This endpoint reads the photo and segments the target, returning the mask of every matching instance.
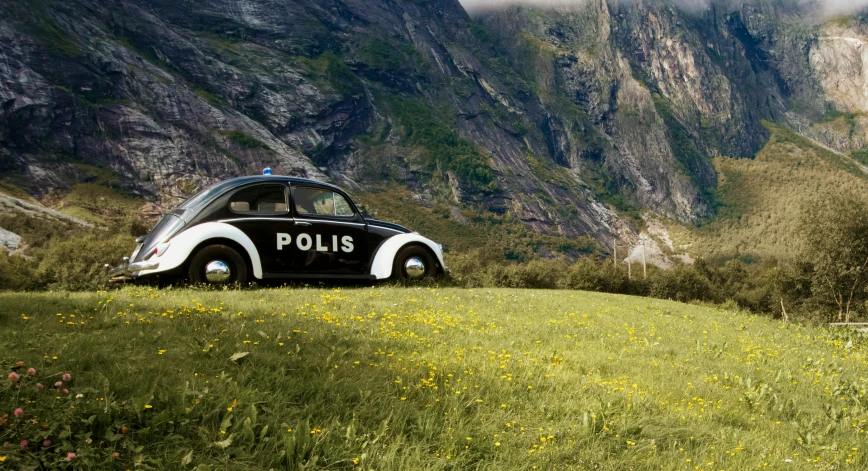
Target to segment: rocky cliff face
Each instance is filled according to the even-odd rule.
[[[816,42],[812,44],[809,55],[810,65],[829,104],[833,106],[835,112],[829,113],[817,123],[805,130],[806,134],[833,149],[840,151],[850,151],[868,148],[868,116],[863,115],[868,109],[868,27],[864,22],[853,19],[839,19],[822,26],[817,33]]]
[[[810,64],[812,69],[816,71],[819,82],[829,102],[833,104],[838,111],[847,112],[860,112],[868,109],[868,27],[860,23],[839,21],[824,26],[819,31],[816,42],[810,51]]]
[[[276,172],[331,180],[357,190],[385,184],[407,186],[422,204],[468,205],[499,213],[511,212],[535,230],[572,236],[589,235],[603,242],[634,233],[623,215],[645,208],[684,221],[694,221],[714,214],[709,191],[717,184],[710,156],[751,157],[766,141],[762,118],[809,128],[831,107],[845,111],[864,110],[865,95],[861,22],[843,26],[817,25],[785,0],[733,3],[687,12],[664,0],[594,1],[569,9],[537,10],[514,8],[470,19],[456,0],[210,0],[195,2],[95,0],[0,1],[0,131],[0,173],[37,196],[63,191],[79,174],[77,162],[110,168],[125,176],[129,191],[168,207],[208,182],[273,167]]]

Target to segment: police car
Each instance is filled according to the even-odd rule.
[[[440,245],[402,226],[373,219],[340,188],[319,181],[283,176],[272,176],[267,168],[265,175],[236,178],[218,183],[200,192],[164,216],[148,234],[137,239],[138,247],[119,267],[107,268],[112,281],[168,279],[185,279],[190,282],[216,285],[243,284],[256,280],[328,279],[361,280],[403,279],[418,280],[438,275],[446,270]]]

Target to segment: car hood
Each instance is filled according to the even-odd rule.
[[[375,219],[366,219],[367,223],[372,226],[378,226],[396,230],[400,231],[404,233],[410,233],[414,232],[405,227],[393,223],[382,221]]]

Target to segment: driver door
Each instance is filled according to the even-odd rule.
[[[368,273],[368,265],[367,228],[364,220],[355,210],[346,197],[331,189],[304,185],[292,185],[294,223],[292,248],[293,252],[293,273],[316,275],[363,275]]]
[[[259,254],[264,275],[290,273],[293,267],[292,252],[287,246],[288,235],[295,228],[288,203],[288,185],[278,183],[268,183],[245,187],[237,191],[230,197],[228,209],[233,218],[225,222],[238,228],[251,239]]]

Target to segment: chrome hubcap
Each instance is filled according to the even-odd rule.
[[[205,277],[208,282],[217,284],[226,283],[231,280],[231,272],[228,264],[220,260],[216,260],[208,263],[205,268]]]
[[[405,272],[410,279],[419,279],[424,277],[426,273],[426,268],[423,261],[420,259],[415,257],[411,257],[406,261],[404,266]]]

